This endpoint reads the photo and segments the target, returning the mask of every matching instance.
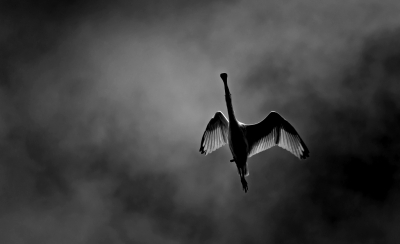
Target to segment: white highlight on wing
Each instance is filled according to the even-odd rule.
[[[249,149],[248,158],[258,153],[268,149],[276,145],[287,150],[293,154],[300,159],[304,159],[309,156],[309,152],[306,146],[302,140],[300,136],[296,131],[293,126],[276,112],[271,112],[264,120],[257,124],[249,125],[245,125],[246,137],[249,145]]]
[[[219,110],[209,122],[204,133],[201,141],[200,152],[206,155],[214,151],[219,148],[228,143],[228,131],[229,123],[225,116]]]

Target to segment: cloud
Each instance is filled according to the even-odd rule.
[[[399,4],[395,1],[371,1],[362,2],[304,1],[197,2],[193,1],[122,1],[35,3],[29,1],[3,2],[0,40],[1,62],[0,117],[0,211],[1,241],[7,243],[228,243],[236,242],[307,243],[377,242],[397,243],[398,207],[398,125],[399,121],[398,78]],[[275,148],[250,159],[249,194],[242,193],[235,166],[229,162],[230,154],[226,147],[204,157],[197,153],[203,129],[216,110],[225,111],[222,83],[217,75],[228,71],[235,110],[240,121],[252,123],[262,120],[270,110],[276,110],[294,125],[310,149],[311,157],[302,163],[282,149]]]

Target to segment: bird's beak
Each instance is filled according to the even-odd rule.
[[[224,83],[227,83],[227,74],[225,73],[221,73],[220,76]]]

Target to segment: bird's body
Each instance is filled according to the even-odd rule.
[[[246,176],[249,174],[247,168],[248,148],[248,144],[245,135],[244,130],[244,126],[239,124],[238,122],[234,120],[233,123],[229,123],[229,130],[228,139],[229,147],[231,151],[233,157],[232,161],[236,163],[238,170],[238,172],[241,177],[242,184],[246,192],[248,188],[247,183],[244,178]]]
[[[229,123],[229,130],[228,139],[229,147],[235,160],[235,162],[241,161],[242,162],[247,160],[248,152],[248,144],[244,133],[244,129],[243,126],[239,125],[239,123]]]
[[[292,125],[276,112],[272,111],[264,120],[257,124],[247,125],[236,120],[232,104],[231,97],[227,83],[227,74],[222,72],[221,77],[224,83],[226,101],[228,113],[229,122],[221,111],[217,112],[208,124],[202,138],[200,150],[202,154],[207,154],[228,143],[233,157],[231,162],[235,162],[239,173],[244,191],[247,192],[248,188],[245,178],[248,174],[247,163],[247,159],[252,156],[273,146],[277,145],[289,151],[299,158],[304,159],[309,156],[309,152],[306,146]]]

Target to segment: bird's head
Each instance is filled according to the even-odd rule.
[[[227,77],[228,77],[227,73],[221,73],[220,76],[224,83],[227,83]]]

